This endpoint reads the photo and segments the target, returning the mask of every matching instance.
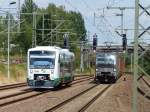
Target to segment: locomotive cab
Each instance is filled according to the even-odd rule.
[[[116,62],[117,58],[116,60],[116,56],[115,54],[105,53],[97,53],[96,56],[96,79],[97,79],[101,82],[115,82],[117,78],[117,69]]]

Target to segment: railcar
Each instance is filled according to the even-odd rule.
[[[74,62],[74,53],[71,52],[67,49],[63,49],[59,47],[53,46],[38,46],[40,47],[31,48],[28,50],[27,61],[27,84],[32,88],[55,88],[63,84],[68,84],[73,81],[74,77],[74,66],[73,68]]]
[[[120,57],[120,55],[116,53],[106,52],[96,52],[96,64],[95,77],[96,81],[97,79],[101,82],[110,82],[115,83],[117,79],[121,74],[122,71],[119,71],[124,68],[121,68],[122,64],[121,62],[122,60]]]

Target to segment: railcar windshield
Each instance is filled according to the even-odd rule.
[[[31,69],[53,69],[55,65],[55,52],[53,51],[40,50],[38,51],[30,51],[29,56],[30,60],[29,58],[30,62],[30,64],[29,65]]]
[[[55,59],[53,58],[30,58],[30,68],[33,69],[53,69],[55,65]]]

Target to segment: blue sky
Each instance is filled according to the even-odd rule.
[[[100,45],[101,44],[105,42],[105,41],[112,42],[116,44],[121,44],[121,38],[114,32],[116,28],[121,28],[119,27],[121,23],[120,21],[120,17],[114,16],[119,13],[120,13],[120,10],[109,10],[105,9],[104,13],[105,15],[105,19],[99,16],[104,12],[100,9],[105,8],[108,6],[119,7],[125,6],[126,7],[134,7],[134,4],[135,0],[32,0],[40,7],[47,7],[48,5],[48,3],[53,3],[57,5],[57,6],[62,5],[64,5],[66,10],[72,10],[81,12],[85,21],[86,28],[90,33],[90,40],[92,40],[92,35],[93,37],[94,33],[97,33],[98,37],[98,41]],[[125,10],[124,13],[124,28],[134,28],[134,10]],[[9,6],[8,3],[12,1],[16,1],[17,2],[19,0],[0,0],[0,8],[9,7],[17,7],[17,4],[12,6]],[[150,17],[147,17],[147,15],[143,15],[141,21],[144,26],[145,24],[145,27],[149,27],[147,26],[148,24],[146,23],[150,23]],[[133,31],[127,31],[127,36],[129,40],[129,42],[134,41],[130,39],[133,39]],[[142,5],[143,5],[146,7],[150,1],[150,0],[140,0]],[[95,25],[94,24],[94,13],[96,13],[96,14]],[[24,1],[25,0],[21,0],[21,5]],[[145,33],[145,37],[147,37],[150,35],[146,35]]]

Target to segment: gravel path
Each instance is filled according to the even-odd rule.
[[[107,92],[104,96],[100,98],[95,102],[94,103],[94,104],[89,107],[86,112],[131,112],[132,104],[131,106],[132,102],[132,83],[133,79],[132,75],[126,75],[126,82],[125,80],[124,82],[122,77],[117,83],[113,85],[113,88],[108,91]],[[143,96],[139,93],[138,94],[138,112],[150,112],[150,100],[145,99],[147,98],[143,98]]]

